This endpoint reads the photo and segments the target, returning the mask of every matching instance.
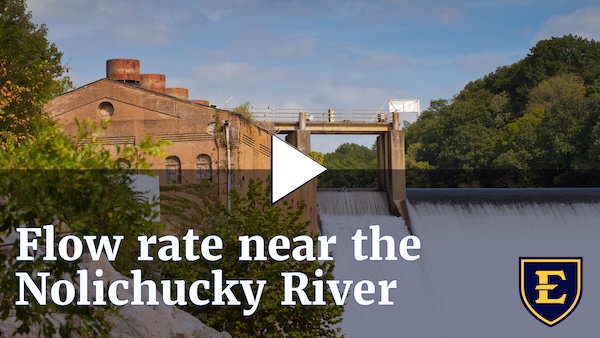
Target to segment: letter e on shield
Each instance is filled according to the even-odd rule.
[[[537,319],[550,327],[557,324],[569,316],[579,303],[582,291],[582,258],[526,258],[520,257],[520,295],[523,303],[529,312]]]

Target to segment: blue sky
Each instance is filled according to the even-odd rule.
[[[63,60],[71,69],[69,74],[77,87],[105,77],[105,60],[113,58],[135,58],[141,60],[141,73],[166,73],[168,87],[188,87],[191,99],[205,99],[221,107],[233,95],[227,106],[231,108],[249,100],[254,107],[313,109],[331,108],[349,113],[354,109],[378,109],[389,99],[419,99],[424,110],[433,99],[450,98],[468,83],[493,71],[499,66],[511,64],[525,57],[537,41],[555,36],[574,34],[600,40],[600,2],[592,0],[490,0],[421,1],[399,0],[297,0],[283,1],[209,0],[205,1],[111,0],[28,0],[28,7],[32,12],[34,22],[48,25],[49,37],[64,54]],[[342,142],[354,142],[370,146],[375,139],[371,136],[313,137],[313,150],[331,152]]]

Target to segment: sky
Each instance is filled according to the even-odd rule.
[[[497,67],[511,64],[522,59],[539,40],[571,34],[600,40],[600,3],[594,0],[456,0],[452,1],[432,0],[413,1],[407,0],[280,0],[180,0],[176,1],[140,0],[27,0],[28,8],[32,13],[34,22],[47,25],[49,39],[64,53],[63,61],[75,86],[79,87],[105,77],[105,60],[115,58],[133,58],[141,60],[141,73],[161,73],[167,75],[167,87],[187,87],[190,99],[205,99],[222,108],[232,108],[249,100],[253,108],[336,110],[348,115],[355,109],[379,110],[390,99],[419,99],[422,111],[435,99],[450,99],[468,83],[494,71]],[[340,143],[353,142],[371,147],[374,136],[312,136],[312,150],[331,153]]]

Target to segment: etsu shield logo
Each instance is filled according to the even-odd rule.
[[[582,291],[582,258],[520,258],[520,294],[524,305],[533,316],[548,326],[554,326],[569,316],[579,303]]]

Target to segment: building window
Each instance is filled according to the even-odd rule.
[[[114,112],[114,106],[109,102],[102,102],[98,107],[98,113],[101,119],[106,120],[112,117],[112,116]]]
[[[205,180],[212,181],[212,162],[210,156],[204,154],[200,154],[196,159],[196,181],[199,182]]]
[[[165,168],[166,172],[165,181],[166,184],[181,184],[181,163],[180,159],[176,156],[170,156],[166,158]]]

